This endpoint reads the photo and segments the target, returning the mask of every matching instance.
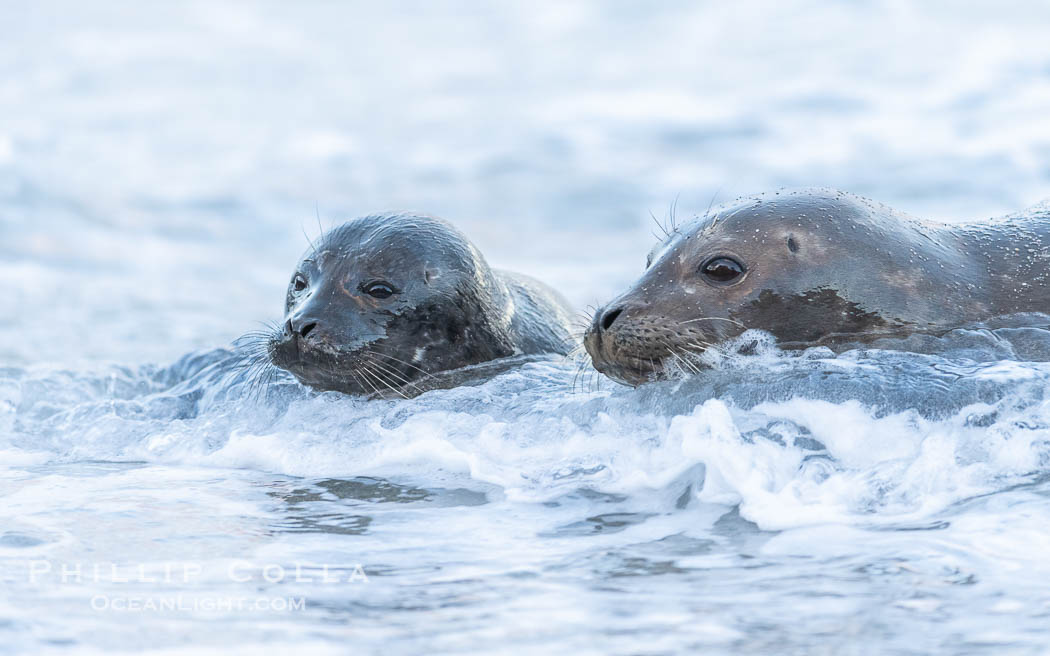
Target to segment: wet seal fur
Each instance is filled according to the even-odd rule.
[[[1050,204],[993,221],[953,224],[934,223],[916,219],[876,202],[841,191],[820,189],[776,192],[738,199],[668,232],[667,238],[650,253],[646,271],[628,290],[596,312],[583,341],[596,370],[629,385],[669,377],[674,369],[696,369],[694,356],[751,328],[773,333],[780,348],[799,349],[823,344],[837,352],[882,339],[918,334],[937,335],[999,316],[1050,312]]]
[[[267,354],[273,364],[293,374],[300,382],[318,390],[334,390],[350,394],[409,397],[432,388],[443,388],[489,377],[540,354],[566,354],[574,345],[570,336],[571,307],[556,291],[525,275],[491,269],[479,251],[455,227],[440,218],[415,214],[384,214],[357,218],[325,233],[301,259],[288,287],[283,325],[268,339]]]

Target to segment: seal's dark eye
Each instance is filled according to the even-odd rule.
[[[746,270],[742,264],[733,258],[725,257],[715,257],[702,264],[701,271],[707,279],[715,283],[724,284],[732,282],[741,276]]]
[[[307,284],[305,277],[300,274],[297,274],[294,279],[293,283],[293,287],[295,291],[301,291],[306,288]]]
[[[388,283],[381,281],[368,283],[362,287],[363,291],[371,296],[380,299],[384,299],[389,297],[396,293],[395,289]]]

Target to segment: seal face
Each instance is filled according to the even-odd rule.
[[[299,262],[287,290],[283,327],[269,339],[268,354],[273,364],[292,373],[301,382],[319,390],[334,390],[352,394],[411,395],[427,389],[423,381],[437,373],[515,355],[567,352],[571,346],[569,306],[556,292],[525,276],[491,270],[478,250],[455,228],[439,218],[412,214],[391,214],[360,217],[326,233]]]
[[[737,200],[676,229],[650,253],[646,271],[631,288],[596,312],[583,342],[597,370],[631,386],[670,375],[671,365],[752,328],[772,332],[781,348],[796,349],[820,344],[839,349],[880,338],[916,332],[938,333],[1003,314],[1050,311],[1050,293],[1046,283],[1050,267],[1050,218],[1044,210],[979,224],[939,224],[921,221],[860,197],[830,189],[771,193]]]

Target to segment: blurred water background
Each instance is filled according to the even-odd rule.
[[[1050,196],[1050,6],[1027,2],[770,2],[0,3],[0,499],[0,653],[144,650],[242,653],[292,646],[315,653],[751,653],[1045,653],[1050,640],[1050,446],[1049,367],[1016,357],[1016,334],[978,330],[947,337],[944,354],[765,355],[704,380],[633,390],[610,384],[573,389],[574,364],[534,364],[475,389],[436,392],[411,401],[366,402],[282,385],[251,399],[211,351],[280,314],[285,285],[310,235],[358,214],[409,208],[443,216],[463,228],[495,266],[527,272],[560,289],[581,309],[612,296],[641,272],[656,217],[702,213],[712,201],[783,186],[831,186],[866,195],[923,218],[958,222],[1017,211]],[[296,594],[309,600],[303,612],[125,612],[93,610],[91,599],[130,591],[144,595]],[[29,581],[29,562],[65,563],[203,563],[203,575],[186,584]],[[265,581],[263,563],[361,564],[369,582],[344,585]],[[256,566],[248,583],[230,581],[226,565],[243,560]]]

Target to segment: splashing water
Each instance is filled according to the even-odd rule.
[[[324,618],[350,616],[353,639],[379,647],[389,634],[353,630],[356,623],[392,628],[403,621],[445,649],[499,645],[517,630],[529,634],[554,616],[562,645],[583,625],[608,637],[589,648],[706,643],[758,651],[775,644],[805,648],[811,637],[801,626],[836,627],[820,644],[849,645],[853,636],[875,633],[905,651],[916,648],[913,631],[935,616],[946,632],[928,636],[928,646],[967,646],[979,635],[994,636],[1006,619],[1037,634],[1048,611],[1043,560],[1050,480],[1050,364],[1010,359],[1019,349],[1050,348],[1050,332],[1039,328],[961,330],[927,341],[926,353],[881,350],[779,352],[763,334],[744,334],[753,354],[739,357],[728,347],[714,369],[689,378],[628,389],[607,382],[573,390],[574,364],[557,360],[530,363],[478,386],[433,391],[409,400],[362,400],[334,393],[316,394],[283,377],[255,393],[236,353],[223,349],[186,356],[169,367],[116,368],[90,373],[37,368],[3,370],[3,449],[8,463],[1,543],[15,600],[12,629],[38,620],[33,609],[61,607],[63,619],[43,629],[82,642],[95,619],[84,600],[126,590],[110,579],[30,585],[17,570],[24,558],[89,563],[91,551],[156,570],[193,554],[205,571],[193,584],[134,584],[135,593],[231,594],[229,562],[278,564],[290,573],[296,566],[358,568],[368,582],[324,585],[308,580],[253,581],[270,594],[305,595],[308,610],[267,630],[284,637],[301,633],[322,644],[342,633]],[[146,614],[135,639],[144,642],[172,618]],[[248,643],[258,639],[256,623],[226,628]],[[646,597],[661,600],[659,607],[625,616],[626,609]],[[516,620],[487,635],[492,615]]]

